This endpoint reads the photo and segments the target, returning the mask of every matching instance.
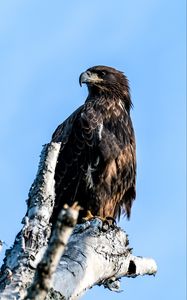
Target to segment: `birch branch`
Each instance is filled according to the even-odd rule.
[[[29,289],[27,295],[23,300],[45,300],[47,294],[51,285],[51,278],[57,267],[59,263],[61,257],[67,244],[69,238],[72,233],[73,229],[76,225],[79,211],[79,207],[76,204],[71,207],[69,207],[66,205],[59,215],[50,240],[46,251],[41,261],[38,265],[33,283]]]
[[[36,177],[29,191],[29,196],[27,201],[28,207],[27,213],[22,222],[24,225],[21,231],[17,235],[13,247],[6,251],[6,255],[3,266],[1,267],[0,282],[0,297],[2,300],[13,299],[23,299],[26,293],[26,288],[32,281],[35,271],[36,266],[41,259],[46,248],[51,231],[49,221],[53,209],[55,197],[54,188],[55,181],[54,180],[54,173],[60,148],[60,143],[52,143],[44,145]]]
[[[122,277],[135,277],[141,275],[155,275],[157,268],[155,261],[150,258],[145,258],[132,255],[127,234],[120,228],[115,226],[104,229],[101,220],[96,218],[90,222],[76,226],[73,234],[70,238],[67,249],[62,257],[59,265],[53,277],[53,298],[54,296],[54,291],[58,291],[58,298],[60,294],[63,297],[57,299],[67,299],[72,300],[79,299],[87,290],[95,285],[103,285],[113,291],[120,292],[120,284],[119,279]],[[49,294],[47,299],[53,299]]]

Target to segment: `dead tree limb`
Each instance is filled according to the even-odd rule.
[[[135,277],[139,275],[155,275],[157,268],[155,261],[150,258],[145,258],[132,255],[127,235],[121,228],[114,226],[110,227],[106,230],[99,219],[94,219],[93,221],[80,225],[76,225],[74,232],[69,241],[67,249],[61,259],[53,278],[53,289],[59,292],[64,298],[62,299],[70,299],[72,300],[79,299],[87,290],[95,285],[103,285],[113,291],[120,291],[119,279],[122,277]],[[48,299],[53,299],[49,297]]]
[[[66,205],[59,215],[47,248],[43,258],[39,264],[38,264],[33,282],[29,288],[26,296],[23,300],[45,300],[47,294],[50,288],[51,284],[51,280],[52,276],[56,270],[62,255],[63,254],[69,238],[70,237],[75,226],[77,222],[79,208],[76,204],[71,207],[69,207]]]
[[[35,272],[35,268],[43,255],[47,245],[51,230],[49,220],[53,209],[55,196],[54,189],[54,173],[60,148],[60,143],[52,143],[44,145],[38,169],[38,172],[29,192],[29,196],[27,201],[28,207],[27,213],[22,222],[24,225],[21,231],[17,235],[13,247],[5,252],[6,254],[2,268],[1,266],[0,287],[0,297],[2,300],[11,299],[23,299],[26,293],[27,286],[31,283]]]
[[[80,298],[85,291],[94,285],[98,284],[107,287],[113,291],[119,291],[119,278],[124,276],[129,277],[134,277],[147,274],[150,275],[155,274],[157,269],[155,261],[151,259],[133,256],[129,247],[127,234],[121,229],[115,226],[104,228],[101,219],[93,219],[92,221],[76,226],[72,235],[69,241],[65,252],[61,259],[57,269],[53,276],[52,288],[46,299],[69,299],[74,300]],[[60,143],[52,143],[44,146],[41,156],[38,172],[35,180],[29,192],[28,207],[27,213],[23,221],[24,226],[16,237],[13,247],[7,251],[1,271],[0,280],[0,300],[23,299],[26,295],[26,290],[31,285],[38,264],[41,260],[48,244],[48,240],[51,233],[51,227],[49,222],[53,209],[55,197],[54,188],[54,174],[60,148]],[[51,247],[55,249],[53,242],[49,247],[47,251],[51,251]],[[52,274],[55,268],[51,268],[50,274]],[[35,280],[41,280],[39,275]]]

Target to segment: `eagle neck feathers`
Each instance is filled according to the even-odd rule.
[[[91,102],[97,106],[103,105],[106,109],[106,104],[111,102],[113,106],[118,106],[120,102],[121,107],[126,110],[128,114],[130,113],[130,109],[133,107],[131,99],[129,87],[128,86],[122,87],[111,86],[110,88],[103,87],[103,89],[99,88],[95,86],[91,88],[93,89],[89,89],[89,93],[85,103],[90,102]]]

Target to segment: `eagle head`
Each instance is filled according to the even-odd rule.
[[[126,106],[130,108],[132,106],[129,87],[128,80],[124,73],[113,68],[112,67],[104,66],[98,65],[100,66],[95,66],[88,69],[80,75],[79,80],[80,85],[85,84],[87,85],[89,93],[88,98],[89,100],[89,98],[93,99],[94,97],[103,96],[109,98],[119,98],[125,102]]]

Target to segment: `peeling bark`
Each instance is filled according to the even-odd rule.
[[[103,285],[113,291],[119,291],[120,287],[119,280],[122,276],[129,277],[135,277],[139,275],[155,275],[157,268],[155,261],[149,258],[137,257],[132,254],[128,244],[128,236],[121,228],[111,225],[106,227],[100,219],[96,218],[76,226],[70,238],[62,258],[61,254],[64,250],[65,245],[73,228],[72,226],[64,226],[62,220],[56,224],[53,232],[55,236],[55,230],[59,233],[66,232],[65,238],[58,234],[53,238],[48,242],[51,231],[51,226],[49,222],[53,209],[55,196],[54,187],[54,174],[60,148],[60,143],[51,143],[44,146],[42,153],[37,175],[29,193],[27,213],[23,220],[23,228],[17,235],[13,247],[6,251],[4,262],[1,268],[0,279],[0,300],[23,299],[44,299],[47,291],[50,286],[50,278],[53,273],[52,287],[48,294],[46,299],[71,300],[79,299],[83,294],[87,290],[94,285]],[[33,286],[43,293],[43,298],[32,298],[32,293],[33,289],[29,289],[28,295],[26,296],[27,289],[33,281],[35,275]],[[46,261],[48,270],[45,274],[37,267],[43,256],[47,248],[47,251],[44,257],[43,266],[46,272]],[[64,216],[62,211],[60,217]],[[54,270],[58,264],[57,271]]]
[[[4,263],[1,268],[0,281],[0,297],[2,300],[11,299],[23,299],[26,293],[26,288],[32,281],[35,271],[36,266],[41,259],[46,248],[51,231],[49,221],[53,209],[55,196],[54,189],[54,173],[60,148],[60,143],[52,143],[44,145],[36,177],[29,191],[29,196],[27,201],[28,207],[27,213],[22,222],[24,224],[22,230],[17,235],[13,247],[6,251],[6,255],[4,261]]]
[[[95,285],[103,285],[113,291],[119,291],[120,289],[119,279],[122,277],[135,277],[139,275],[155,275],[157,268],[155,261],[150,258],[137,257],[131,254],[131,248],[129,248],[128,236],[121,228],[114,226],[110,226],[107,230],[103,228],[102,221],[96,218],[90,222],[76,226],[74,232],[69,241],[67,249],[61,259],[53,278],[53,289],[60,293],[67,299],[75,300],[80,298],[87,290]]]
[[[51,237],[46,251],[41,261],[38,265],[33,282],[31,286],[28,290],[27,295],[23,300],[45,300],[47,294],[50,288],[51,284],[51,279],[54,272],[55,272],[66,246],[69,238],[72,233],[73,229],[76,225],[79,211],[79,208],[76,204],[71,207],[69,207],[66,205],[59,215]]]

